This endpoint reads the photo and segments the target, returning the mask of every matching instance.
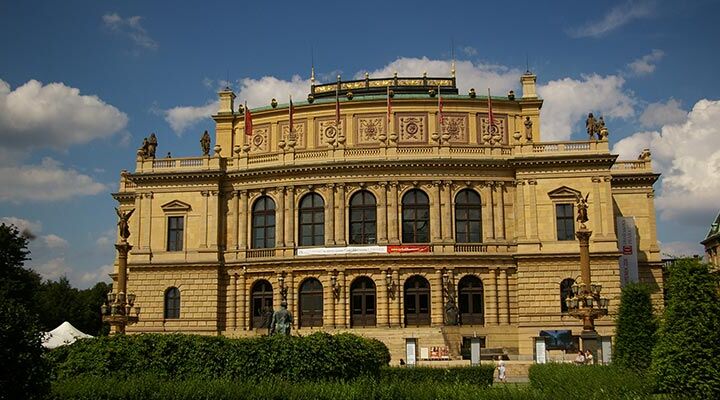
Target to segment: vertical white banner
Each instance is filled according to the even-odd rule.
[[[639,282],[638,271],[637,246],[635,221],[633,217],[617,217],[617,224],[618,246],[621,254],[620,261],[620,277],[621,287],[624,287],[628,282]]]
[[[416,347],[417,339],[415,338],[406,338],[406,351],[407,365],[412,366],[416,365]]]
[[[547,362],[546,353],[546,337],[534,337],[535,345],[535,362],[539,364],[544,364]]]

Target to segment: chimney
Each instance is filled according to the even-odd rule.
[[[219,107],[218,114],[225,114],[229,113],[232,114],[234,109],[234,100],[236,97],[235,95],[229,87],[224,87],[226,88],[218,93],[220,101],[220,105]]]
[[[523,99],[537,99],[536,86],[536,75],[532,74],[532,73],[528,71],[521,76],[522,90],[523,93],[522,96]]]

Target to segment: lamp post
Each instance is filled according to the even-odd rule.
[[[581,224],[576,232],[576,236],[579,242],[580,256],[581,284],[576,282],[572,287],[572,294],[565,299],[568,310],[568,314],[583,321],[583,328],[581,335],[583,342],[583,347],[593,353],[593,359],[597,361],[597,350],[599,346],[599,337],[595,329],[594,320],[608,314],[609,299],[601,296],[602,285],[593,284],[591,278],[589,248],[589,240],[592,234],[584,224],[588,221],[587,212],[587,195],[584,199],[579,195],[577,199],[578,214],[576,220]]]
[[[128,221],[135,209],[125,212],[121,212],[116,207],[116,211],[120,219],[118,223],[121,241],[115,244],[118,254],[118,265],[117,290],[109,292],[107,295],[106,303],[101,306],[102,320],[111,326],[111,333],[125,333],[125,329],[126,325],[138,322],[141,307],[135,305],[136,294],[127,292],[127,263],[128,253],[133,247],[126,241],[130,234]]]

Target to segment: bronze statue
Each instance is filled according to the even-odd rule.
[[[157,139],[155,133],[151,133],[151,134],[147,142],[147,157],[154,158],[155,158],[156,151],[158,144]]]
[[[287,302],[282,300],[281,304],[281,308],[273,313],[273,314],[270,326],[270,334],[290,335],[290,332],[293,321],[291,313],[287,309]]]
[[[529,142],[533,141],[532,140],[532,130],[533,122],[531,121],[529,116],[526,116],[526,118],[524,122],[526,140]]]
[[[453,299],[449,298],[445,305],[445,325],[452,326],[458,325],[459,321],[458,319],[459,311]]]
[[[582,228],[586,227],[585,226],[585,222],[589,221],[587,212],[588,206],[587,201],[589,196],[589,192],[583,200],[582,194],[578,194],[576,198],[577,202],[577,216],[576,220],[580,223]]]
[[[207,130],[205,130],[204,133],[201,138],[200,142],[203,153],[203,156],[209,156],[211,141],[210,135],[209,135]]]
[[[597,131],[597,123],[592,113],[589,113],[587,118],[586,121],[586,130],[590,140],[594,140],[594,136]]]
[[[115,210],[119,218],[118,225],[120,237],[121,237],[123,241],[127,241],[127,239],[130,235],[129,225],[128,221],[130,217],[133,213],[135,209],[125,212],[121,212],[116,206]]]

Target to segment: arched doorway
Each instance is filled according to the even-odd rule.
[[[350,291],[351,293],[351,327],[366,326],[376,326],[376,286],[370,277],[359,277],[352,283]]]
[[[300,285],[299,296],[299,327],[319,327],[323,325],[323,287],[319,280],[315,278],[308,278]]]
[[[471,275],[467,275],[461,279],[458,285],[458,296],[460,316],[460,323],[466,325],[484,325],[484,294],[482,281],[477,276]]]
[[[405,282],[404,289],[404,303],[405,325],[430,325],[430,286],[428,281],[422,276],[416,275],[411,277]]]
[[[260,328],[267,328],[270,321],[268,317],[272,315],[273,309],[273,298],[272,285],[266,280],[258,280],[252,287],[251,293],[252,303],[252,314],[251,327],[255,329]]]

